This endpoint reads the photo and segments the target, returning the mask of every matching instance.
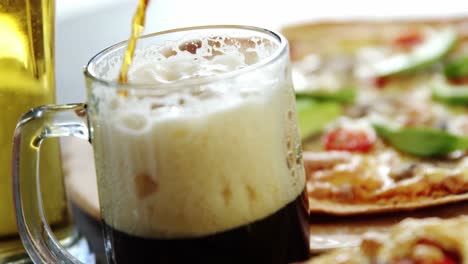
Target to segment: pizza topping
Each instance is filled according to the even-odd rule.
[[[424,175],[426,180],[432,183],[440,183],[444,181],[444,180],[450,172],[450,170],[445,168],[426,167],[424,171]]]
[[[376,80],[382,80],[384,79],[375,78],[376,76],[373,66],[374,65],[382,61],[391,56],[391,49],[385,46],[370,46],[368,47],[363,47],[357,50],[356,55],[355,53],[356,59],[356,65],[353,70],[354,70],[354,74],[355,78],[362,80],[371,80],[375,84]]]
[[[382,77],[391,76],[413,72],[432,65],[446,55],[452,48],[456,42],[457,38],[457,34],[454,29],[447,28],[436,32],[429,32],[424,42],[415,46],[410,52],[397,54],[389,57],[373,65],[372,67],[376,77]]]
[[[311,152],[304,152],[304,164],[308,181],[307,186],[309,197],[320,200],[324,199],[346,204],[361,203],[387,203],[393,201],[405,202],[426,197],[437,198],[444,194],[453,194],[464,193],[468,188],[468,166],[464,169],[456,169],[462,165],[461,161],[456,165],[449,162],[443,164],[435,165],[429,162],[425,163],[408,162],[407,158],[403,158],[396,152],[388,150],[384,151],[377,149],[371,155],[359,154],[343,151]]]
[[[362,201],[367,198],[370,197],[374,190],[382,189],[385,184],[381,177],[375,177],[377,170],[370,167],[368,162],[371,161],[359,156],[354,156],[349,161],[341,162],[319,170],[312,170],[310,166],[306,166],[308,180],[307,189],[310,197],[313,197],[319,199],[327,199],[332,198],[335,200],[351,203]],[[306,159],[304,163],[308,163]]]
[[[418,167],[419,166],[415,163],[410,163],[408,164],[403,164],[399,166],[391,168],[390,175],[391,178],[398,182],[399,181],[414,177],[415,172]]]
[[[296,93],[298,97],[307,97],[315,99],[321,101],[334,101],[344,103],[353,103],[357,95],[357,89],[350,87],[348,88],[344,88],[337,90],[332,91],[323,89],[311,90],[298,91]]]
[[[361,248],[365,255],[372,257],[370,258],[375,258],[382,246],[388,238],[385,234],[374,232],[369,232],[364,234],[361,244]]]
[[[417,244],[413,249],[413,251],[411,255],[411,259],[412,259],[417,263],[442,263],[445,257],[444,253],[440,248],[433,245],[427,244]]]
[[[330,169],[339,164],[350,162],[352,157],[351,153],[339,151],[317,152],[312,152],[304,151],[303,156],[304,164],[306,171],[314,171],[326,169]]]
[[[467,256],[468,252],[466,236],[468,231],[468,219],[466,215],[444,219],[432,217],[422,219],[408,218],[395,225],[389,230],[382,232],[368,232],[363,235],[363,239],[359,247],[338,249],[313,258],[305,263],[310,264],[332,264],[339,263],[338,258],[353,259],[358,261],[345,263],[362,263],[385,264],[458,264],[467,263]]]
[[[328,150],[349,151],[354,152],[369,152],[372,148],[374,144],[375,140],[375,136],[372,134],[364,130],[340,128],[336,128],[325,135],[324,144],[325,149]]]
[[[448,82],[453,85],[464,85],[468,84],[468,77],[461,77],[463,78],[449,79],[448,78]]]
[[[309,98],[298,98],[296,101],[296,105],[298,118],[299,128],[302,139],[308,138],[322,131],[325,126],[330,122],[334,120],[339,117],[342,113],[342,107],[338,104],[334,102],[318,102]]]
[[[395,90],[389,90],[384,96],[369,98],[372,103],[367,115],[371,118],[371,121],[375,119],[383,120],[387,124],[389,119],[394,123],[404,127],[415,127],[420,126],[425,127],[440,128],[441,126],[446,127],[450,121],[453,115],[445,106],[433,103],[432,96],[429,89],[417,89],[415,90],[402,93],[402,92]]]
[[[345,115],[351,118],[360,118],[364,117],[370,113],[370,111],[372,108],[370,104],[356,104],[352,105],[349,105],[351,106],[345,108]]]
[[[464,187],[465,180],[463,179],[463,175],[450,175],[450,174],[446,176],[442,182],[442,185],[451,193],[459,193],[463,191],[466,187],[465,185]]]
[[[466,115],[460,115],[462,116],[453,117],[447,125],[447,130],[455,134],[460,135],[468,135],[468,116]]]
[[[436,241],[428,239],[420,239],[413,248],[413,251],[410,259],[414,260],[414,263],[444,264],[456,264],[461,263],[460,258],[456,253],[450,251],[445,249]]]
[[[323,142],[324,149],[328,151],[339,151],[360,152],[365,153],[371,151],[376,140],[376,135],[374,129],[366,118],[358,119],[352,119],[345,117],[341,117],[334,122],[328,125],[326,132],[324,133]]]
[[[332,57],[322,57],[315,54],[311,54],[302,59],[301,61],[295,62],[292,75],[296,91],[323,89],[328,90],[339,90],[345,85],[349,85],[348,79],[351,79],[351,75],[353,64],[352,58],[340,56]]]
[[[393,41],[393,45],[400,47],[406,48],[415,46],[416,45],[422,43],[424,39],[423,34],[420,33],[422,32],[411,32],[399,36],[395,39]]]
[[[432,90],[432,94],[434,99],[441,102],[448,104],[455,105],[468,105],[468,85],[454,85],[449,83],[441,78],[436,78],[431,82]]]
[[[314,54],[305,57],[304,59],[294,64],[292,76],[296,93],[300,96],[310,97],[319,100],[326,100],[346,103],[350,103],[354,101],[357,92],[352,82],[352,76],[351,76],[353,64],[351,59],[345,58],[341,56],[328,58],[323,58]]]
[[[430,128],[420,127],[395,128],[381,124],[374,123],[374,127],[378,135],[384,139],[398,150],[413,155],[425,157],[447,155],[456,150],[468,150],[468,137],[456,135],[445,131]]]
[[[455,260],[449,256],[444,256],[446,257],[439,262],[435,263],[436,264],[459,264],[462,262],[458,261]]]
[[[451,79],[460,80],[458,79],[463,79],[468,77],[468,56],[464,56],[466,57],[461,57],[454,60],[445,65],[444,69],[444,73],[446,77],[446,78]]]
[[[382,88],[386,86],[390,81],[390,79],[391,78],[383,76],[385,77],[378,77],[374,78],[374,83],[373,81],[374,86],[378,88]]]
[[[423,252],[430,254],[434,254],[434,255],[427,258],[427,256],[415,256],[412,258],[408,258],[398,259],[391,262],[389,263],[394,264],[461,264],[461,262],[454,260],[452,257],[443,255],[442,256],[441,258],[435,254],[439,254],[435,252]],[[427,249],[422,249],[418,251],[425,250]]]

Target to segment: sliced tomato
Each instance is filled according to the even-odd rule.
[[[338,128],[331,131],[325,135],[324,144],[325,149],[328,150],[351,151],[352,152],[367,152],[371,150],[373,146],[375,141],[375,137],[369,133],[363,130],[357,130],[350,129]]]
[[[403,34],[399,36],[393,40],[393,44],[396,46],[403,47],[411,47],[415,45],[419,44],[423,42],[424,38],[422,34],[418,32],[408,32],[410,33]]]

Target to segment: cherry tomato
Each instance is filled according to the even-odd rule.
[[[339,128],[329,132],[329,133],[325,135],[324,146],[326,150],[336,150],[358,152],[367,152],[371,150],[375,141],[375,137],[363,130],[355,130]]]

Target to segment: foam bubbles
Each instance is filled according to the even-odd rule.
[[[273,43],[264,39],[253,38],[247,39],[237,39],[225,37],[212,37],[200,39],[190,40],[185,39],[166,43],[164,47],[156,46],[147,47],[144,51],[137,51],[133,64],[129,72],[129,81],[133,83],[168,83],[181,80],[197,78],[215,75],[234,71],[256,63],[270,55],[276,47]]]
[[[119,117],[118,124],[120,124],[122,128],[130,132],[135,131],[142,131],[146,129],[144,128],[147,128],[149,124],[149,120],[148,120],[146,115],[134,112],[130,112],[130,113],[121,114]]]

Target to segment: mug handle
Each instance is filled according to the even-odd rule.
[[[72,136],[90,141],[86,104],[70,104],[66,105],[46,105],[35,108],[26,113],[19,121],[14,133],[13,152],[13,189],[16,215],[19,235],[27,252],[34,263],[74,263],[82,263],[64,249],[54,235],[46,219],[41,196],[39,168],[39,157],[40,147],[43,140],[49,138]],[[28,160],[20,157],[27,154],[35,158]]]

